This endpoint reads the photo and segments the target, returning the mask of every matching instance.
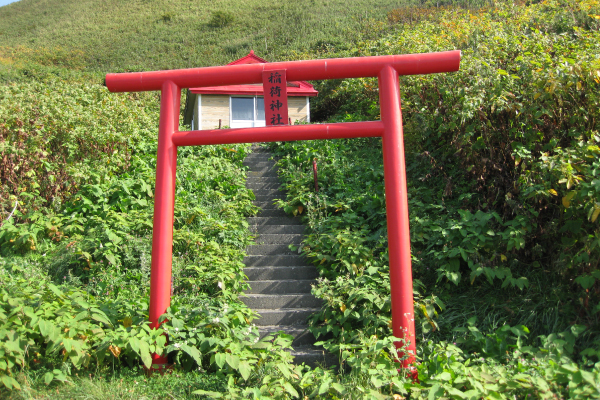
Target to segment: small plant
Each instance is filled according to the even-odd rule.
[[[212,13],[211,18],[209,22],[209,26],[216,28],[220,28],[230,25],[234,20],[234,16],[232,13],[225,11],[216,11]]]

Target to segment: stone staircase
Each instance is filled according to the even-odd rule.
[[[255,145],[243,163],[249,168],[246,186],[254,191],[256,199],[254,203],[262,209],[257,216],[248,219],[251,231],[257,235],[256,244],[249,247],[244,262],[247,267],[243,270],[248,277],[250,287],[242,301],[261,316],[255,322],[262,336],[282,330],[294,337],[292,353],[297,364],[305,363],[311,365],[319,363],[332,363],[331,357],[326,355],[323,349],[313,345],[315,338],[308,330],[306,319],[321,308],[321,301],[311,294],[311,286],[318,274],[316,268],[310,265],[296,252],[289,249],[290,244],[299,245],[302,240],[304,227],[297,218],[290,217],[273,205],[274,198],[284,198],[285,194],[279,189],[280,185],[274,161],[270,160],[271,154],[266,148]]]

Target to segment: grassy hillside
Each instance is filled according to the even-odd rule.
[[[233,0],[207,1],[172,0],[164,1],[153,0],[107,1],[88,0],[60,2],[48,0],[23,0],[0,9],[0,57],[6,62],[36,62],[46,65],[57,65],[77,69],[100,71],[145,70],[183,68],[225,64],[246,54],[252,49],[267,60],[280,60],[294,58],[294,52],[321,48],[330,45],[339,46],[378,33],[371,25],[384,21],[388,12],[399,4],[395,0],[374,1],[360,0],[349,3],[340,0],[322,1],[308,0],[282,1],[271,4],[256,0],[237,1]]]

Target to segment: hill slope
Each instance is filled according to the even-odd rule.
[[[187,0],[154,1],[150,0],[110,1],[87,0],[66,2],[53,0],[24,0],[0,9],[0,38],[4,47],[0,49],[0,56],[15,61],[35,60],[46,65],[57,65],[106,72],[118,70],[165,69],[220,65],[245,55],[251,48],[267,60],[277,60],[294,57],[294,51],[321,47],[360,39],[368,26],[372,25],[374,20],[384,20],[387,12],[398,5],[398,1],[386,0],[376,2],[365,0],[353,1],[349,6],[346,1],[334,0],[323,2],[313,0],[283,1],[268,5],[258,0],[235,1],[231,0],[210,1],[202,0],[191,2]]]

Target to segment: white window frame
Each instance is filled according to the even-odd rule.
[[[230,128],[260,127],[266,126],[266,120],[257,120],[256,115],[257,101],[263,101],[264,105],[264,96],[251,96],[237,95],[233,95],[229,97],[229,114]],[[235,98],[254,98],[254,107],[253,112],[254,120],[233,120],[233,114],[232,99]]]

